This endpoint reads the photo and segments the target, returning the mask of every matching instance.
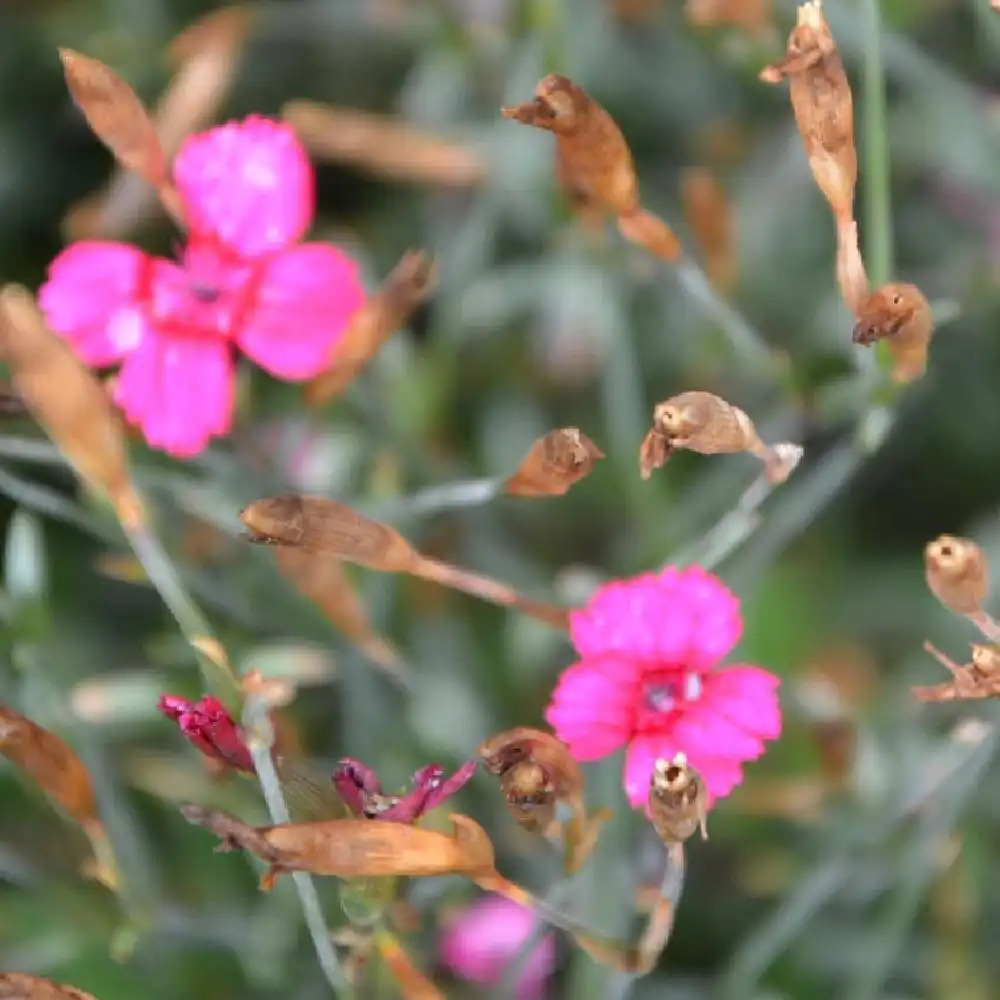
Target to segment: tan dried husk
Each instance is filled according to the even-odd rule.
[[[854,343],[868,345],[884,339],[894,359],[893,377],[897,382],[906,383],[920,378],[926,370],[930,342],[933,334],[933,316],[930,304],[920,290],[911,283],[890,283],[876,290],[861,304],[853,332]]]
[[[713,285],[722,292],[732,290],[737,278],[735,215],[724,189],[711,171],[703,167],[690,167],[682,173],[681,194],[686,218],[704,257],[706,274]]]
[[[941,535],[926,546],[924,556],[926,582],[933,595],[947,608],[957,614],[966,616],[978,613],[987,596],[989,587],[989,568],[985,555],[977,544],[971,540],[950,535]]]
[[[330,368],[311,381],[305,389],[305,401],[312,406],[320,406],[342,393],[377,353],[389,337],[404,325],[433,288],[437,276],[431,257],[423,251],[408,251],[381,285],[352,318],[344,335],[337,344]]]
[[[625,237],[660,257],[674,263],[681,255],[680,243],[668,225],[641,206],[637,179],[631,153],[624,137],[611,115],[579,86],[565,76],[551,73],[538,83],[533,101],[500,109],[503,116],[527,125],[552,132],[555,136],[557,177],[573,202],[587,210],[598,207],[617,217],[619,228]]]
[[[418,130],[394,117],[327,105],[307,100],[294,100],[284,105],[280,114],[292,127],[311,154],[319,159],[352,165],[387,180],[450,187],[467,187],[479,184],[488,175],[488,167],[483,155],[468,146]]]
[[[53,440],[78,473],[89,485],[107,496],[124,524],[134,527],[142,522],[141,505],[128,473],[124,438],[120,422],[101,384],[64,342],[48,329],[32,295],[20,285],[6,285],[0,291],[0,357],[9,364],[14,387],[33,415],[47,430]]]
[[[520,497],[563,496],[571,487],[592,472],[597,461],[605,457],[602,451],[577,427],[554,429],[535,442],[514,474],[505,481],[502,491],[508,495]]]
[[[0,972],[0,1000],[97,1000],[92,995],[70,985],[56,983],[51,980],[19,972]]]
[[[952,675],[951,681],[931,686],[917,686],[910,689],[915,699],[924,702],[933,702],[957,700],[975,700],[1000,696],[1000,647],[995,645],[971,644],[972,652],[971,662],[964,664],[959,664],[952,660],[929,642],[924,642],[924,649],[936,658]]]
[[[699,828],[703,839],[707,838],[708,791],[699,773],[688,764],[686,755],[679,753],[671,760],[657,760],[652,775],[648,799],[651,821],[664,843],[680,843],[690,838]]]

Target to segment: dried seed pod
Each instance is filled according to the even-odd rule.
[[[305,391],[306,400],[310,406],[321,406],[344,391],[348,384],[360,373],[390,336],[403,326],[433,288],[436,274],[432,259],[424,251],[408,251],[379,288],[355,314],[342,338],[337,344],[331,367],[308,384]]]
[[[553,430],[535,442],[514,474],[505,481],[503,491],[510,496],[529,497],[559,496],[565,494],[576,483],[591,473],[597,461],[605,457],[603,453],[584,433],[574,427]]]
[[[551,132],[555,135],[557,175],[573,201],[586,207],[599,206],[618,217],[619,228],[627,238],[669,261],[677,260],[681,252],[680,244],[665,222],[642,208],[633,159],[626,140],[611,115],[576,83],[559,74],[549,74],[539,83],[533,101],[500,109],[504,117]]]
[[[916,700],[927,702],[982,699],[992,697],[1000,697],[1000,647],[993,645],[971,644],[972,654],[971,663],[957,664],[929,642],[924,642],[924,649],[936,658],[952,675],[952,681],[938,685],[912,687],[911,692]]]
[[[32,295],[21,286],[8,285],[0,289],[0,355],[10,366],[14,388],[37,420],[45,426],[53,440],[83,479],[92,487],[107,494],[124,524],[134,526],[142,521],[141,506],[128,475],[124,438],[120,423],[105,392],[96,378],[81,363],[66,344],[48,329]]]
[[[483,155],[468,146],[417,130],[392,116],[374,114],[349,108],[340,108],[305,100],[295,100],[284,105],[280,114],[294,129],[308,150],[319,159],[349,164],[388,180],[449,187],[467,187],[479,184],[487,176],[488,167]]]
[[[702,167],[693,167],[685,170],[682,175],[681,193],[686,217],[704,256],[706,272],[712,284],[721,291],[728,291],[735,283],[737,271],[734,214],[723,187],[710,171]]]
[[[20,972],[0,972],[0,1000],[96,1000],[92,995],[70,985],[56,983],[50,980]]]
[[[929,346],[933,332],[933,317],[930,305],[920,290],[914,285],[906,283],[893,283],[881,287],[871,294],[858,310],[857,321],[853,331],[854,343],[867,346],[879,340],[885,340],[895,360],[893,376],[897,382],[910,382],[922,376],[926,368]]]
[[[708,792],[703,780],[697,771],[689,765],[685,754],[677,753],[672,760],[657,759],[651,779],[648,804],[652,821],[660,837],[665,843],[682,842],[690,838],[697,829],[701,830],[703,840],[707,837]]]
[[[776,483],[783,482],[798,463],[802,453],[800,446],[785,444],[769,447],[761,441],[751,420],[745,412],[716,395],[701,391],[688,391],[655,405],[653,427],[642,442],[639,458],[641,477],[647,480],[655,468],[661,467],[676,449],[684,449],[707,455],[750,452],[762,460],[769,479]]]
[[[764,69],[759,76],[763,82],[776,83],[788,78],[793,111],[815,181],[827,199],[837,220],[852,218],[857,172],[857,158],[854,135],[852,95],[842,61],[818,0],[809,0],[798,7],[796,24],[789,36],[785,59]]]
[[[980,611],[989,589],[989,573],[987,560],[979,546],[971,540],[949,535],[942,535],[926,545],[924,557],[926,582],[933,594],[943,605],[956,614],[968,616]]]
[[[490,874],[494,869],[493,847],[485,831],[469,817],[454,813],[449,817],[454,827],[453,836],[403,823],[373,822],[367,819],[346,819],[252,827],[230,815],[187,804],[180,810],[188,821],[207,828],[221,838],[220,851],[243,849],[265,861],[270,867],[260,884],[262,889],[270,889],[278,875],[286,872],[301,871],[344,878],[442,875],[452,873],[474,876]]]

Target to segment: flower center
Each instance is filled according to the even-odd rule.
[[[638,725],[640,729],[650,727],[655,728],[662,725],[667,714],[679,710],[701,698],[703,683],[699,674],[681,669],[668,669],[654,672],[647,677],[642,688],[642,697],[639,714]]]

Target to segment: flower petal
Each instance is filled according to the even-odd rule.
[[[748,732],[766,740],[776,739],[781,733],[782,723],[780,705],[776,690],[781,678],[761,668],[749,665],[738,665],[720,669],[706,674],[703,679],[702,702]]]
[[[742,625],[738,599],[721,581],[701,568],[694,566],[680,570],[671,566],[658,575],[650,573],[611,583],[599,589],[585,608],[570,614],[572,640],[583,657],[609,653],[617,653],[656,667],[679,666],[696,671],[707,671],[732,649],[741,635]]]
[[[558,738],[567,744],[574,758],[582,761],[598,759],[615,751],[627,741],[632,731],[639,671],[631,661],[616,657],[597,657],[579,662],[567,669],[560,677],[545,713],[546,720]]]
[[[233,122],[187,138],[174,163],[174,178],[184,203],[188,224],[193,233],[219,239],[241,255],[251,257],[288,247],[302,237],[312,220],[315,205],[314,174],[305,150],[290,125],[253,115],[241,122]]]
[[[50,327],[67,340],[84,363],[93,367],[103,367],[117,362],[138,344],[135,309],[143,296],[149,276],[151,260],[138,249],[124,244],[96,241],[83,241],[71,245],[54,259],[48,268],[48,279],[38,292],[38,301]]]
[[[326,244],[310,243],[293,248],[277,255],[263,266],[253,304],[237,337],[240,348],[262,367],[280,379],[299,380],[314,377],[330,365],[337,343],[345,331],[349,321],[364,301],[364,291],[359,279],[357,265],[338,249]]]
[[[120,371],[115,389],[115,399],[131,423],[140,426],[148,443],[177,457],[189,457],[201,451],[212,437],[226,432],[231,424],[234,399],[234,371],[229,346],[225,341],[208,338],[166,336],[145,322],[140,344],[126,359]]]
[[[691,705],[672,726],[671,735],[679,749],[687,753],[693,765],[698,758],[715,756],[741,760],[752,760],[760,756],[764,749],[763,740],[742,728],[717,711],[711,704],[699,702]]]

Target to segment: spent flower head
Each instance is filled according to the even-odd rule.
[[[255,771],[252,758],[241,730],[220,700],[207,695],[194,702],[180,696],[165,694],[159,698],[157,709],[168,718],[176,722],[184,736],[206,756],[237,770],[251,773]]]

